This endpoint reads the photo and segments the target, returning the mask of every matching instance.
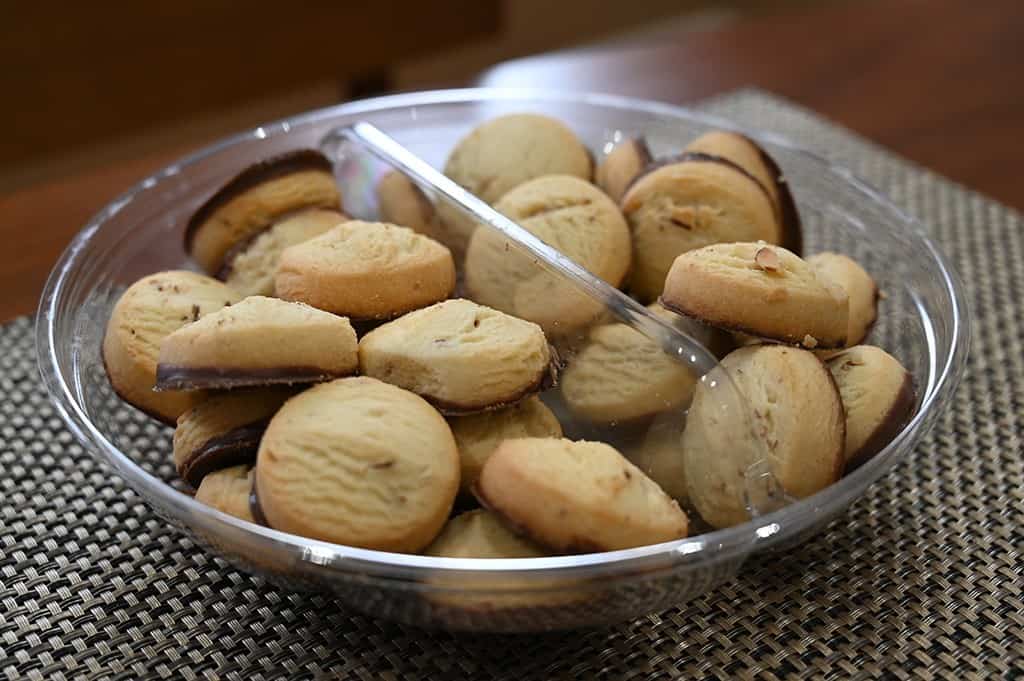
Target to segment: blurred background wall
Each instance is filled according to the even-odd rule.
[[[414,2],[410,0],[278,1],[179,0],[175,2],[130,2],[126,0],[100,0],[96,2],[5,2],[0,29],[0,91],[6,93],[0,116],[0,191],[161,149],[187,150],[221,135],[307,109],[389,91],[472,84],[474,74],[501,60],[606,41],[657,41],[664,28],[683,25],[697,30],[755,12],[773,11],[826,0],[438,0]]]

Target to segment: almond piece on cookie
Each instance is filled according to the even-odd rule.
[[[665,307],[713,326],[795,345],[809,343],[818,348],[842,348],[847,339],[849,319],[849,298],[842,286],[785,248],[759,243],[745,242],[716,244],[682,254],[674,262],[666,280],[661,302]]]

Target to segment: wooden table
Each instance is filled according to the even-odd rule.
[[[604,91],[684,103],[746,85],[761,87],[797,101],[917,161],[1017,208],[1024,208],[1024,193],[1018,191],[1018,166],[1024,158],[1024,17],[1015,0],[870,0],[741,21],[704,32],[662,35],[652,44],[561,53],[505,63],[480,76],[479,84]],[[0,288],[0,320],[33,311],[48,270],[69,239],[96,210],[141,177],[186,151],[178,149],[31,187],[0,198]]]

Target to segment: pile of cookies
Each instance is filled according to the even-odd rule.
[[[112,387],[123,400],[175,428],[172,460],[197,500],[245,520],[306,537],[370,549],[468,557],[526,557],[615,550],[680,539],[696,525],[724,527],[749,520],[746,473],[728,455],[739,446],[761,450],[779,486],[793,499],[818,492],[886,446],[912,414],[915,402],[910,374],[888,352],[863,344],[877,316],[878,289],[870,275],[851,258],[827,252],[801,259],[801,227],[795,204],[777,165],[754,141],[730,132],[708,132],[674,157],[654,159],[643,139],[627,139],[595,163],[591,152],[562,121],[519,113],[485,122],[457,144],[444,169],[448,176],[610,284],[623,289],[714,351],[749,406],[748,414],[720,410],[711,386],[630,326],[609,321],[602,306],[571,289],[491,230],[479,227],[448,204],[436,205],[408,178],[391,171],[377,184],[378,216],[346,216],[331,162],[315,150],[289,152],[246,168],[196,209],[185,230],[185,250],[200,271],[163,271],[134,282],[115,303],[101,351]],[[579,439],[580,432],[609,434],[602,441]]]

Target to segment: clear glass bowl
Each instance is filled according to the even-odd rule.
[[[332,129],[362,120],[371,122],[438,168],[456,141],[476,124],[500,114],[525,111],[549,114],[567,122],[596,154],[627,135],[645,134],[655,155],[677,151],[696,135],[713,128],[738,128],[729,122],[669,105],[610,96],[479,89],[415,93],[356,102],[312,112],[245,132],[208,147],[146,179],[104,208],[75,238],[55,266],[41,299],[37,321],[37,344],[42,377],[62,417],[90,453],[109,464],[167,520],[235,564],[286,586],[336,594],[343,603],[371,614],[408,623],[477,631],[528,631],[572,628],[610,623],[676,605],[733,576],[752,552],[783,548],[811,536],[840,513],[914,445],[946,407],[964,369],[969,333],[962,285],[918,223],[849,172],[772,135],[746,130],[776,158],[787,176],[803,219],[805,252],[834,249],[854,257],[871,272],[887,295],[869,341],[895,354],[914,376],[917,392],[916,414],[895,439],[868,463],[821,492],[737,526],[668,543],[605,553],[529,559],[458,559],[387,553],[331,544],[252,525],[196,502],[178,487],[171,457],[171,430],[124,406],[111,391],[98,354],[109,311],[123,287],[149,272],[187,266],[181,243],[185,220],[206,196],[246,165],[289,148],[316,147]],[[341,170],[347,207],[372,203],[372,181],[379,168],[349,164]]]

